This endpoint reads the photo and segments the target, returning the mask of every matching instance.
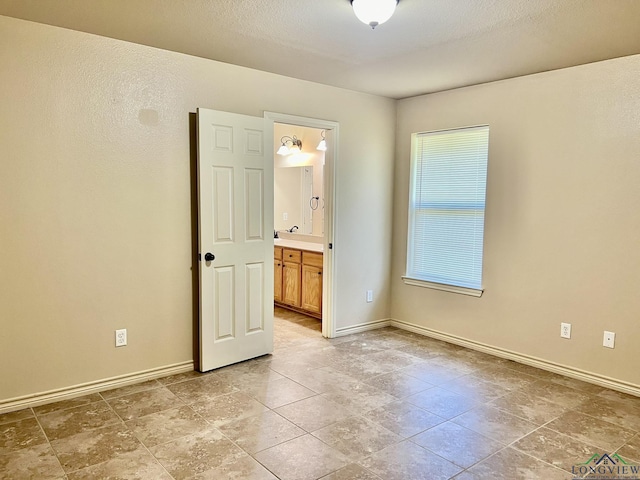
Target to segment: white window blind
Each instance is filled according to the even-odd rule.
[[[488,125],[452,130],[412,134],[411,188],[409,206],[409,225],[406,279],[478,290],[482,290],[482,270],[485,204],[489,130]]]

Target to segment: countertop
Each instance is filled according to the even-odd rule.
[[[304,241],[286,239],[278,238],[274,238],[274,246],[290,248],[309,251],[314,252],[323,253],[323,249],[324,245],[321,243],[308,242]]]

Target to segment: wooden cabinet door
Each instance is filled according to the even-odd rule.
[[[283,271],[282,275],[283,281],[283,296],[282,303],[296,307],[300,307],[300,299],[301,297],[300,292],[301,266],[299,263],[283,262]]]
[[[322,307],[322,284],[323,280],[321,267],[309,265],[302,265],[302,304],[301,308],[305,310],[317,313],[321,313]]]
[[[274,260],[274,301],[278,302],[282,302],[283,296],[283,265],[282,260],[276,259],[278,260]]]

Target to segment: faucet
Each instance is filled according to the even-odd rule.
[[[295,225],[288,230],[289,233],[294,233],[297,229],[298,231],[299,227]]]

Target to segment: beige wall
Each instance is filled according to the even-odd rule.
[[[340,122],[335,250],[337,266],[336,304],[338,328],[389,316],[388,283],[391,262],[379,254],[390,251],[395,101],[67,30],[0,16],[0,89],[3,98],[0,110],[0,315],[2,338],[0,400],[107,378],[193,359],[192,202],[191,180],[190,115],[199,106],[261,117],[266,110]],[[114,329],[128,328],[129,346],[115,350]],[[371,287],[381,292],[374,304],[365,304],[365,290]],[[365,214],[373,208],[375,216]]]
[[[640,55],[399,101],[396,151],[392,285],[392,318],[639,385],[640,293]],[[484,266],[484,296],[477,298],[404,285],[400,277],[404,274],[406,257],[407,210],[411,132],[489,123],[490,139]],[[612,350],[601,347],[604,329],[616,332],[616,347]],[[571,322],[574,336],[569,341],[559,338],[560,322]]]

